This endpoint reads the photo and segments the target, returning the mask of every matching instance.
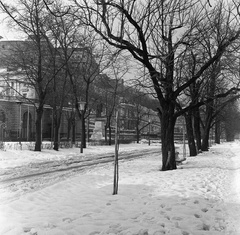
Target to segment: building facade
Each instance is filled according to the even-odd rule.
[[[6,65],[3,60],[6,55],[11,54],[11,50],[25,41],[8,41],[0,40],[0,141],[35,141],[35,135],[36,109],[38,105],[37,95],[35,90],[25,78],[25,74],[21,69]],[[66,105],[62,110],[61,122],[59,134],[59,141],[79,141],[81,138],[81,122],[72,105]],[[136,114],[131,106],[126,106],[120,109],[121,118],[120,116],[121,136],[124,139],[128,139],[132,141],[136,139],[136,135],[135,131],[136,127]],[[86,123],[86,132],[87,140],[91,141],[91,136],[94,130],[96,120],[101,119],[103,128],[103,138],[108,134],[104,130],[107,119],[107,109],[106,105],[99,103],[102,109],[98,110],[99,105],[92,109],[91,114],[85,119]],[[42,121],[42,141],[53,141],[54,136],[53,113],[53,108],[49,105],[44,105],[44,109]],[[149,121],[149,113],[142,119],[144,119],[141,124],[143,136],[148,136],[150,133],[159,136],[160,132],[160,128],[158,116],[152,110],[151,115],[151,125],[147,125]],[[114,112],[111,124],[111,128],[113,132],[112,138],[114,138],[115,116]],[[121,85],[121,89],[125,88],[122,80]],[[79,59],[75,55],[74,60]],[[105,93],[104,89],[100,89]]]

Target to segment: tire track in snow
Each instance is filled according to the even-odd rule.
[[[113,163],[114,159],[114,154],[106,154],[106,155],[96,158],[96,156],[92,156],[92,158],[82,159],[77,160],[70,157],[70,160],[66,161],[59,161],[55,162],[53,161],[27,165],[19,167],[15,167],[8,169],[7,174],[0,174],[0,189],[1,201],[10,200],[20,195],[46,187],[68,178],[81,172],[91,167],[95,167],[108,163]],[[141,158],[151,154],[160,154],[160,149],[153,149],[151,150],[144,150],[132,152],[124,152],[119,155],[119,161],[130,160],[136,158]]]

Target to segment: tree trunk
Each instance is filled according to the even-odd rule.
[[[203,132],[202,149],[202,151],[208,151],[209,145],[209,137],[210,133],[211,125],[213,118],[213,102],[209,103],[206,107],[206,115],[205,124]]]
[[[136,126],[136,135],[137,143],[139,143],[140,139],[140,133],[139,126],[139,122],[137,119]]]
[[[162,171],[177,169],[176,165],[175,156],[174,136],[174,128],[176,120],[176,119],[173,115],[173,107],[169,107],[170,111],[166,110],[166,112],[164,109],[161,115],[161,131],[162,151]]]
[[[68,123],[67,130],[67,140],[69,143],[71,136],[71,132],[72,124],[71,126],[72,120],[71,122],[72,117],[71,117],[67,119],[67,125]]]
[[[137,127],[136,133],[137,131],[136,139],[137,137],[137,143],[139,143],[140,139],[140,132],[138,128]]]
[[[54,129],[54,145],[53,149],[57,151],[59,150],[59,126],[60,126],[57,122],[57,120],[55,120]]]
[[[37,107],[36,114],[37,114],[36,117],[36,138],[35,147],[35,151],[41,151],[42,139],[42,123],[43,107],[41,106],[40,105],[38,109]]]
[[[190,156],[195,156],[197,155],[197,151],[194,138],[193,124],[192,121],[192,113],[193,112],[189,111],[184,115],[185,117],[186,123],[186,127],[188,139],[188,143],[190,154]]]
[[[74,118],[72,120],[72,142],[74,145],[76,140],[75,139],[76,134],[75,131],[76,128],[75,127],[75,115]]]
[[[204,129],[202,143],[202,151],[208,151],[209,147],[209,137],[210,129],[210,125],[206,125]]]
[[[200,120],[200,115],[199,108],[197,108],[193,110],[194,124],[194,132],[196,140],[197,148],[198,151],[201,150],[202,146],[201,148],[201,135]]]
[[[106,122],[104,129],[105,133],[105,141],[106,145],[108,143],[107,130],[108,127]]]
[[[108,145],[111,146],[112,142],[112,132],[110,122],[109,122],[108,126],[109,134],[109,138]]]
[[[61,111],[59,110],[54,110],[55,115],[54,116],[54,145],[53,149],[57,151],[59,150],[59,140],[60,142],[59,135],[59,131],[61,123]]]
[[[234,141],[235,137],[235,135],[232,131],[232,129],[227,126],[225,126],[225,130],[226,140],[227,142],[231,142]]]
[[[217,119],[215,125],[215,142],[216,144],[220,144],[221,133],[220,124],[220,120]]]
[[[231,142],[234,141],[234,135],[231,133],[226,133],[226,140],[227,142]]]
[[[105,127],[105,139],[106,145],[107,143],[110,147],[112,144],[112,132],[111,128],[110,117],[107,117],[107,119]]]
[[[83,140],[82,138],[83,142],[83,146],[82,144],[83,148],[86,148],[86,129],[85,122],[85,118],[83,118],[82,124],[82,128]]]

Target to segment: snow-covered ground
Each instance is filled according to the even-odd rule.
[[[67,177],[61,178],[45,187],[35,187],[34,185],[38,178],[27,186],[32,190],[14,197],[1,199],[0,204],[0,235],[13,235],[76,235],[116,234],[123,235],[157,235],[161,234],[180,235],[213,235],[217,234],[240,235],[240,142],[216,144],[207,152],[201,153],[196,157],[188,158],[177,170],[163,172],[159,170],[161,166],[161,159],[160,154],[149,154],[142,158],[130,160],[124,160],[120,162],[119,195],[112,195],[113,169],[113,163],[108,163],[88,168],[84,171],[80,171]],[[69,158],[73,158],[80,155],[77,148],[75,155],[71,149],[57,152],[48,149],[38,153],[31,151],[12,151],[0,152],[0,172],[4,172],[9,168],[17,169],[24,165],[30,168],[37,163],[47,162],[45,167],[48,168],[48,163],[60,159],[66,162]],[[85,150],[84,158],[95,157],[113,151],[113,147],[97,146]],[[149,146],[144,145],[130,145],[121,147],[120,151],[142,151],[146,148],[161,148],[157,146]],[[21,187],[25,184],[19,184],[14,187]]]

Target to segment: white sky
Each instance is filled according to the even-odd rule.
[[[0,12],[0,36],[2,36],[4,40],[5,39],[9,39],[7,40],[13,39],[17,39],[18,34],[14,31],[8,27],[7,28],[6,22],[3,21],[3,17],[4,18],[2,14]]]
[[[3,40],[24,39],[27,37],[25,36],[23,36],[23,35],[7,25],[7,20],[5,20],[5,16],[6,16],[5,14],[0,12],[0,36],[4,37],[3,38]],[[14,0],[10,0],[12,1]]]

